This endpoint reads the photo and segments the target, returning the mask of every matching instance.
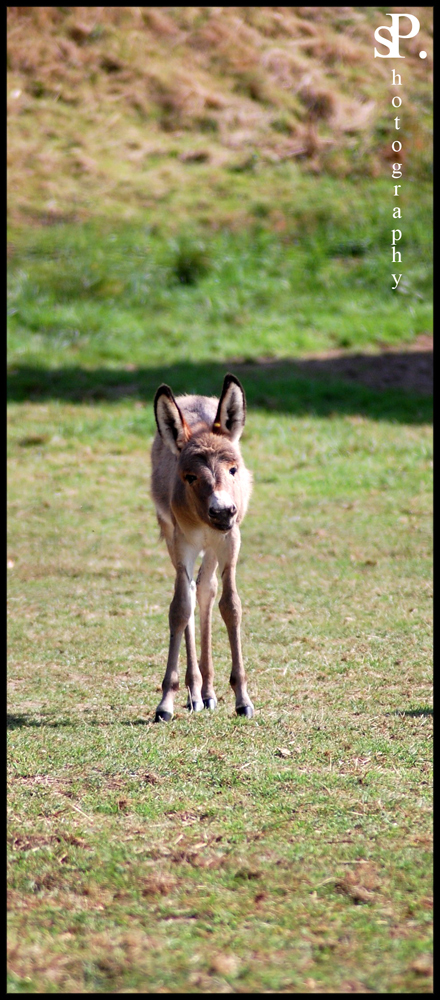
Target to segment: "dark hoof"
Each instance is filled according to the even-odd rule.
[[[203,699],[204,708],[212,711],[213,710],[215,709],[217,705],[217,701],[215,697],[211,697]]]
[[[254,713],[251,705],[246,705],[236,708],[236,715],[243,716],[247,718],[252,718]]]
[[[187,709],[191,711],[196,712],[202,711],[204,707],[204,703],[201,701],[195,701],[191,700],[191,701],[188,699],[186,706]]]
[[[171,721],[172,717],[172,713],[168,712],[164,710],[156,710],[155,721],[156,723],[161,722],[167,722]]]

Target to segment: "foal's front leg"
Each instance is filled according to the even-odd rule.
[[[203,710],[204,706],[202,698],[202,676],[197,661],[195,637],[195,623],[196,585],[193,579],[190,583],[191,614],[187,625],[185,629],[185,637],[187,660],[187,664],[185,678],[185,684],[188,692],[187,707],[193,711],[198,711]]]
[[[197,597],[199,605],[200,613],[201,651],[199,666],[203,679],[202,692],[203,704],[206,709],[215,709],[217,702],[214,690],[214,674],[212,656],[211,623],[212,609],[217,590],[217,579],[216,575],[217,557],[212,549],[207,549],[204,555],[197,579]]]
[[[230,683],[235,693],[236,707],[237,714],[251,718],[254,713],[253,706],[248,694],[241,645],[241,624],[242,612],[240,598],[237,591],[235,578],[236,568],[240,546],[240,532],[237,525],[225,537],[225,543],[218,552],[219,564],[223,587],[222,594],[219,604],[220,611],[227,628],[231,648],[232,664]]]
[[[178,660],[182,636],[185,631],[187,656],[186,685],[189,689],[189,706],[198,711],[204,707],[201,695],[202,679],[197,662],[195,642],[194,611],[196,596],[195,584],[192,578],[197,550],[188,544],[176,527],[173,544],[172,559],[176,569],[175,589],[169,612],[170,639],[167,665],[162,687],[162,698],[156,710],[155,722],[171,720],[173,714],[174,698],[179,686]]]

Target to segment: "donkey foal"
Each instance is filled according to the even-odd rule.
[[[168,385],[161,385],[155,394],[154,407],[158,431],[152,447],[152,494],[160,527],[176,572],[174,596],[169,609],[170,642],[167,665],[162,687],[162,697],[156,711],[155,722],[168,721],[172,718],[175,693],[179,688],[178,661],[182,637],[185,632],[187,663],[185,682],[188,692],[187,707],[195,711],[215,708],[217,703],[214,690],[211,642],[211,614],[217,587],[216,571],[219,566],[223,589],[219,605],[228,633],[232,657],[230,682],[235,694],[237,714],[252,718],[253,708],[247,691],[240,639],[241,603],[236,587],[235,574],[240,545],[239,525],[245,515],[251,491],[251,475],[244,465],[238,442],[244,426],[246,406],[244,391],[238,379],[229,373],[225,377],[220,398],[190,395],[175,397]],[[196,594],[200,609],[201,657],[197,664],[194,618]],[[193,579],[194,565],[200,552],[203,556],[196,583]]]

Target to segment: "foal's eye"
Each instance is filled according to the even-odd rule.
[[[230,473],[233,477],[236,474],[237,470],[237,468],[235,467],[231,467],[229,470]]]
[[[195,475],[191,474],[186,474],[184,478],[189,484],[191,484],[196,481],[197,477]]]

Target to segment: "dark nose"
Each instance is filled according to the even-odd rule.
[[[237,512],[237,508],[235,504],[231,504],[230,506],[226,507],[210,506],[208,512],[211,519],[220,521],[229,519],[234,516]]]

